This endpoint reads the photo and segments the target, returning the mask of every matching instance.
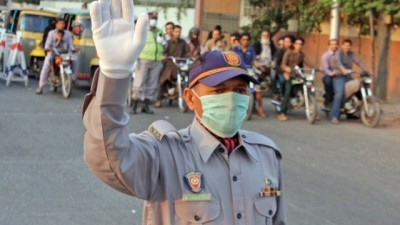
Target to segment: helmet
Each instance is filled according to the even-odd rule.
[[[200,34],[200,30],[196,27],[192,27],[194,28],[191,28],[189,32],[189,36],[194,33],[195,34],[199,35]]]

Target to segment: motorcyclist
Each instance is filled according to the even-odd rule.
[[[330,114],[331,124],[339,124],[339,118],[341,111],[341,107],[344,97],[344,91],[345,85],[348,81],[352,80],[350,74],[353,69],[353,63],[357,64],[363,71],[368,71],[367,69],[360,59],[351,49],[352,45],[352,41],[349,39],[345,39],[342,43],[341,48],[336,55],[336,60],[341,73],[337,75],[332,78],[332,82],[334,93],[332,108]]]
[[[169,56],[181,58],[189,58],[189,47],[185,40],[181,39],[181,29],[182,29],[180,25],[175,25],[173,35],[171,39],[167,42],[167,46],[164,51],[164,60],[166,60]],[[161,74],[160,81],[160,85],[159,92],[155,106],[158,108],[162,106],[161,101],[163,98],[167,88],[168,82],[175,82],[178,70],[176,66],[171,60],[167,60],[164,68]]]
[[[49,75],[50,71],[52,54],[52,50],[55,46],[57,39],[57,32],[61,30],[64,30],[64,32],[61,42],[67,46],[68,51],[74,51],[75,49],[73,42],[72,35],[69,31],[65,30],[65,22],[63,18],[58,18],[56,22],[56,29],[53,30],[49,32],[45,45],[46,56],[44,62],[40,75],[40,79],[39,84],[36,90],[36,94],[42,94],[43,92],[43,88]],[[74,83],[75,83],[76,75],[75,77],[75,72],[73,69],[73,73],[72,78]]]
[[[333,88],[332,80],[335,76],[340,74],[341,72],[338,66],[337,58],[336,55],[338,52],[338,40],[336,39],[331,39],[328,43],[328,50],[323,54],[322,59],[322,66],[324,74],[323,78],[322,79],[324,86],[325,91],[324,98],[324,107],[328,109],[331,108],[330,104],[332,103],[334,95]]]
[[[234,48],[233,50],[237,53],[238,53],[241,58],[244,62],[246,66],[247,69],[252,69],[254,65],[255,66],[259,66],[259,64],[257,60],[256,59],[256,54],[254,48],[249,44],[250,42],[251,37],[249,33],[243,33],[241,36],[240,43],[241,45]],[[260,90],[260,86],[255,84],[254,89],[255,93],[254,94],[255,99],[257,103],[257,108],[255,112],[260,117],[265,118],[266,116],[263,106],[263,103],[262,94]]]
[[[294,70],[295,66],[304,67],[304,64],[311,68],[311,63],[307,59],[302,49],[304,44],[304,40],[300,37],[296,37],[294,44],[294,48],[291,50],[287,50],[284,55],[283,60],[282,58],[281,68],[285,82],[285,85],[283,99],[281,103],[281,109],[278,115],[278,120],[283,121],[289,120],[286,115],[289,103],[292,86],[292,80],[296,75]]]

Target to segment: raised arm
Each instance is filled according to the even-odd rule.
[[[84,158],[90,169],[99,179],[116,189],[124,193],[136,196],[143,199],[147,199],[155,188],[159,171],[158,142],[147,132],[129,135],[127,126],[129,118],[125,110],[128,86],[130,81],[129,77],[133,70],[134,63],[144,46],[147,34],[148,20],[146,16],[140,16],[135,29],[134,27],[133,0],[113,0],[111,6],[108,0],[100,0],[92,3],[90,12],[92,21],[93,38],[100,60],[100,67],[93,80],[91,91],[85,98],[83,109],[83,122],[86,130],[84,138]],[[114,51],[118,48],[123,51]]]

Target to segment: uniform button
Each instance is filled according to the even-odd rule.
[[[233,176],[233,181],[236,182],[237,181],[237,177],[235,176]]]
[[[224,153],[226,151],[222,148],[219,148],[219,152]]]
[[[195,221],[198,221],[202,219],[197,215],[194,216]]]
[[[241,136],[242,138],[246,138],[247,136],[243,134]]]
[[[237,215],[237,219],[241,219],[242,216],[241,213],[238,213]]]
[[[273,211],[271,210],[269,210],[269,215],[272,215],[273,213]]]

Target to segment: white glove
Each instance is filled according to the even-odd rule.
[[[147,15],[142,15],[138,18],[136,26],[134,24],[134,6],[132,0],[99,0],[91,3],[90,15],[91,15],[93,38],[100,61],[100,68],[103,74],[109,78],[120,79],[128,77],[133,71],[134,62],[136,61],[146,42],[148,26],[148,19]]]

